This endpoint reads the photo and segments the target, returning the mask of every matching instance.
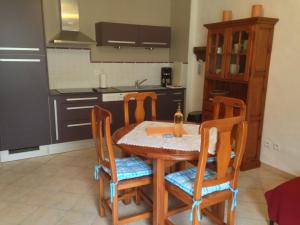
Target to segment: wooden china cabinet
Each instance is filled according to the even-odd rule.
[[[260,166],[260,151],[265,101],[271,52],[274,26],[279,19],[260,17],[253,17],[251,18],[242,19],[203,25],[208,29],[206,57],[205,79],[203,105],[203,119],[208,120],[212,118],[212,98],[216,95],[225,95],[231,97],[235,97],[244,100],[247,105],[247,114],[246,118],[249,124],[246,150],[242,165],[242,170],[252,169]]]

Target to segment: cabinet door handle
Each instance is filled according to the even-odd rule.
[[[164,42],[142,42],[142,44],[149,45],[168,45],[168,43]]]
[[[184,93],[180,92],[174,92],[171,94],[176,95],[182,95]]]
[[[56,141],[60,140],[59,139],[58,124],[57,109],[57,102],[58,101],[54,100],[54,113],[55,127],[55,131]]]
[[[182,102],[184,100],[179,99],[181,100],[177,99],[175,100],[171,100],[174,102]]]
[[[164,93],[158,93],[155,95],[160,96],[164,96],[168,94]]]
[[[30,48],[14,47],[0,47],[0,51],[40,51],[40,48]]]
[[[99,98],[97,97],[87,97],[83,98],[67,98],[66,101],[79,101],[92,100],[96,100]]]
[[[68,124],[67,126],[68,128],[73,127],[87,126],[91,125],[91,123],[80,123],[76,124]]]
[[[0,62],[39,62],[42,60],[38,59],[19,59],[5,58],[0,58]]]
[[[65,109],[70,110],[86,109],[91,109],[95,107],[93,106],[79,106],[77,107],[68,107]]]
[[[111,40],[106,41],[109,43],[124,44],[136,44],[136,42],[134,41],[125,41]]]

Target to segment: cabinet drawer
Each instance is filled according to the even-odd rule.
[[[171,96],[179,98],[177,97],[181,98],[184,98],[184,92],[182,91],[174,91],[170,92]]]
[[[77,140],[88,139],[92,138],[91,125],[91,124],[88,120],[86,121],[76,121],[64,122],[62,125],[62,139],[65,141],[73,141]]]
[[[82,104],[76,103],[78,104],[62,104],[61,107],[62,107],[61,112],[61,116],[63,121],[78,120],[90,120],[91,116],[91,111],[95,104],[91,103],[80,103]]]

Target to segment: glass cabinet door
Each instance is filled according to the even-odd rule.
[[[224,77],[224,38],[224,32],[222,31],[215,31],[217,32],[212,32],[210,35],[209,41],[208,56],[208,72],[207,70],[208,76],[219,77]]]
[[[248,60],[249,38],[250,34],[249,30],[245,29],[246,30],[232,30],[230,37],[229,52],[229,57],[227,67],[226,78],[231,79],[243,80],[247,80],[249,75],[248,72]]]

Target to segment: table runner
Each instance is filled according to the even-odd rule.
[[[193,124],[183,124],[184,129],[187,131],[187,134],[179,138],[175,137],[153,136],[147,136],[145,128],[148,127],[153,127],[172,126],[173,123],[164,122],[150,121],[144,121],[138,125],[131,131],[127,134],[122,137],[117,143],[120,144],[125,144],[138,146],[158,148],[164,149],[168,149],[184,151],[199,151],[201,142],[199,132],[199,125]]]

